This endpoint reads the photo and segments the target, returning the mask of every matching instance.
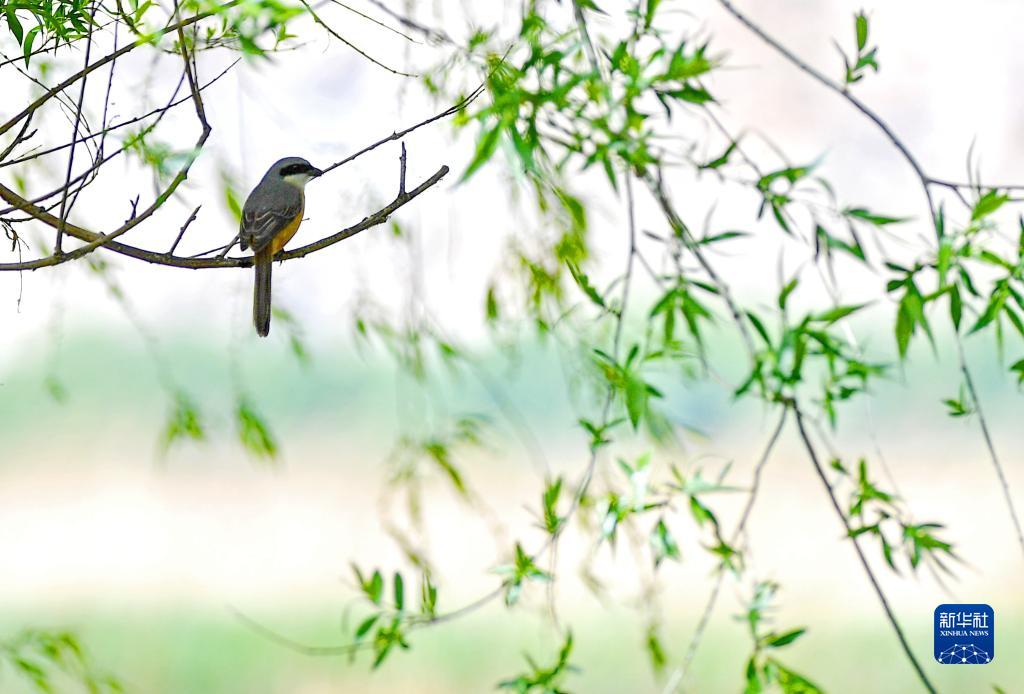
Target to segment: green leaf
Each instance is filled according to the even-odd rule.
[[[394,601],[396,610],[400,612],[404,610],[404,581],[400,573],[396,572],[394,575],[394,582],[393,587]]]
[[[661,672],[667,663],[667,657],[658,635],[657,630],[653,625],[648,630],[646,640],[647,651],[650,658],[651,664],[655,672]]]
[[[667,90],[661,93],[665,95],[676,99],[682,101],[699,105],[703,105],[715,101],[711,94],[703,86],[696,86],[686,83],[681,89]]]
[[[22,47],[26,68],[29,65],[35,39],[42,29],[40,26],[36,26],[29,29],[29,30],[25,36]]]
[[[913,313],[908,304],[909,293],[901,301],[898,308],[895,328],[895,332],[900,359],[905,359],[910,341],[915,325],[915,321]]]
[[[552,535],[558,532],[561,526],[562,520],[557,511],[557,504],[563,485],[563,481],[562,477],[558,477],[554,482],[547,485],[542,497],[544,527],[547,532]]]
[[[842,319],[867,306],[867,304],[855,304],[857,305],[838,306],[819,314],[815,316],[814,320],[821,321],[830,325]]]
[[[907,218],[900,218],[881,215],[873,213],[866,209],[862,208],[846,208],[841,212],[845,216],[865,221],[877,226],[884,226],[892,224],[904,223],[910,220]]]
[[[868,20],[862,11],[855,16],[855,25],[858,51],[863,51],[867,44],[868,32]]]
[[[731,155],[738,148],[738,142],[734,141],[731,141],[725,151],[717,157],[699,166],[700,169],[707,170],[715,170],[727,164]]]
[[[1007,293],[998,291],[993,292],[985,309],[969,332],[971,334],[978,332],[995,320],[1003,309],[1007,298]]]
[[[468,491],[460,471],[451,459],[451,450],[445,441],[433,439],[422,443],[422,449],[429,459],[436,463],[448,477],[451,483],[458,493],[464,496],[468,496]]]
[[[277,444],[268,427],[261,417],[246,399],[242,398],[238,402],[236,413],[239,441],[246,450],[257,457],[271,460],[276,458],[278,450]]]
[[[474,156],[460,180],[465,181],[469,179],[475,172],[489,160],[495,151],[499,142],[501,131],[501,125],[497,124],[481,136],[478,142]]]
[[[437,599],[437,589],[431,580],[429,571],[424,570],[421,583],[421,601],[420,608],[422,613],[428,617],[432,617],[436,615]]]
[[[958,285],[953,285],[950,291],[950,312],[951,320],[956,330],[959,331],[962,315],[962,300]]]
[[[785,309],[789,296],[796,288],[799,282],[798,278],[795,277],[787,283],[781,290],[777,300],[778,305],[780,309]]]
[[[766,646],[770,648],[780,648],[790,644],[798,639],[806,632],[806,628],[798,628],[777,636],[770,636],[766,642]]]
[[[354,638],[357,642],[365,636],[379,619],[381,615],[374,615],[365,619],[357,628],[354,635]]]
[[[224,176],[223,182],[225,201],[232,216],[235,221],[238,222],[242,219],[242,205],[240,201],[236,190],[228,178]]]
[[[175,394],[173,409],[161,438],[161,450],[165,452],[176,443],[182,440],[201,441],[205,439],[205,432],[199,410],[185,393],[180,391]]]
[[[1012,373],[1016,373],[1018,380],[1018,385],[1024,384],[1024,359],[1022,359],[1017,361],[1008,368]]]
[[[773,658],[768,658],[766,662],[766,667],[770,667],[774,669],[779,684],[783,694],[823,694],[823,690],[819,686],[792,670],[788,668]]]
[[[382,601],[384,582],[383,577],[379,570],[375,570],[368,584],[364,588],[368,598],[374,603],[379,605]]]
[[[990,215],[999,209],[1005,203],[1009,200],[1009,196],[1005,194],[1001,194],[996,190],[990,190],[980,197],[972,209],[971,218],[972,222],[978,221]]]
[[[654,561],[655,567],[659,566],[663,560],[667,559],[680,560],[681,554],[678,545],[671,532],[668,528],[663,519],[660,517],[657,523],[652,530],[650,536],[650,543],[654,552]]]
[[[646,29],[650,28],[654,20],[654,18],[661,0],[647,0],[646,5],[644,25]]]
[[[494,323],[499,317],[499,308],[494,287],[493,285],[488,287],[485,302],[485,312],[487,323]]]
[[[587,275],[581,271],[577,264],[570,260],[566,260],[566,264],[570,271],[570,273],[578,286],[594,304],[602,308],[606,309],[607,307],[603,298],[599,292],[591,284]]]
[[[5,15],[8,27],[20,46],[24,37],[23,27],[14,10],[9,4],[5,11]]]
[[[640,421],[647,411],[648,395],[648,385],[643,381],[634,377],[628,377],[625,383],[624,393],[626,406],[629,419],[634,429],[637,429]]]

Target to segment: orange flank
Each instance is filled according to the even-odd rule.
[[[269,247],[271,256],[275,255],[284,248],[285,245],[290,241],[297,231],[302,221],[304,212],[304,198],[303,203],[293,221],[283,228],[273,239]]]

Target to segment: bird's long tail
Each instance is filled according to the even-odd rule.
[[[265,337],[269,334],[271,318],[271,294],[272,254],[268,248],[255,255],[255,275],[253,309],[253,320],[258,336]]]

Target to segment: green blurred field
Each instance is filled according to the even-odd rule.
[[[493,610],[414,636],[411,651],[398,654],[373,673],[365,656],[350,664],[346,658],[296,654],[255,634],[225,611],[160,608],[149,610],[110,610],[94,614],[65,612],[53,619],[40,613],[3,613],[4,631],[28,621],[75,626],[101,665],[118,675],[129,692],[255,694],[312,694],[332,692],[371,692],[464,693],[493,691],[499,679],[516,674],[508,669],[528,650],[542,660],[557,650],[556,638],[537,616],[508,616]],[[864,620],[836,622],[823,617],[810,627],[810,634],[783,658],[832,693],[916,691],[915,679],[896,653],[895,638],[878,623],[875,605],[867,605]],[[662,691],[643,654],[642,628],[629,614],[596,612],[576,622],[576,654],[572,661],[582,669],[567,681],[573,691],[601,694]],[[997,613],[997,659],[989,666],[940,666],[930,660],[930,624],[915,623],[909,632],[940,692],[967,693],[992,691],[991,684],[998,683],[1008,692],[1021,691],[1024,682],[1019,665],[1020,644],[1024,636],[1020,614]],[[695,681],[688,692],[740,692],[747,642],[739,624],[721,623],[710,631],[694,668]],[[317,644],[340,643],[337,615],[310,607],[261,615],[261,619],[293,637]],[[671,655],[680,658],[689,632],[680,625],[668,631]],[[5,676],[0,690],[16,694],[32,690]]]
[[[269,641],[233,616],[232,606],[295,640],[318,645],[345,643],[353,627],[339,628],[353,593],[347,582],[349,560],[390,570],[404,565],[377,518],[375,502],[387,478],[386,460],[394,435],[404,427],[430,428],[416,417],[417,389],[397,381],[390,366],[337,352],[314,353],[305,367],[284,349],[243,362],[243,374],[266,373],[250,393],[283,445],[277,468],[249,460],[234,442],[230,418],[233,389],[226,352],[188,341],[165,345],[170,367],[209,417],[210,441],[158,456],[157,440],[169,405],[145,353],[127,337],[66,339],[55,375],[67,394],[60,403],[45,388],[51,370],[44,349],[29,350],[0,374],[0,434],[5,452],[0,468],[0,639],[27,627],[74,629],[102,669],[117,675],[130,693],[311,694],[322,692],[485,692],[516,672],[526,651],[544,663],[559,646],[538,591],[512,612],[496,604],[460,620],[412,635],[412,651],[396,653],[374,674],[367,660],[301,655]],[[1024,691],[1024,617],[1019,562],[994,480],[972,423],[946,419],[938,399],[949,394],[947,367],[937,365],[895,376],[875,400],[874,421],[880,442],[918,518],[944,520],[967,561],[946,594],[928,574],[883,579],[916,651],[943,692],[986,692],[997,682],[1006,692]],[[779,627],[808,626],[808,635],[779,656],[831,692],[914,692],[914,680],[798,448],[788,439],[767,471],[752,537],[756,574],[783,583],[776,619]],[[644,650],[645,621],[629,606],[636,597],[633,556],[625,551],[603,557],[617,605],[606,606],[583,591],[575,577],[577,557],[569,550],[563,558],[565,619],[574,626],[578,672],[566,682],[573,692],[661,692]],[[479,411],[493,416],[499,446],[459,461],[515,538],[534,543],[538,536],[526,506],[536,504],[541,479],[485,388],[464,375],[440,386],[450,412]],[[562,366],[540,347],[521,356],[516,367],[494,354],[483,363],[541,440],[554,468],[571,473],[580,466],[581,439],[572,430],[578,404],[564,396]],[[441,579],[443,608],[452,608],[492,586],[500,552],[478,518],[434,479],[426,520],[434,532],[434,560],[450,570]],[[672,416],[708,436],[694,437],[676,457],[685,462],[711,450],[735,462],[733,474],[741,485],[770,424],[754,406],[734,406],[722,392],[683,381],[669,399]],[[990,666],[944,667],[931,662],[931,611],[938,601],[992,601],[997,615],[996,659]],[[744,589],[727,582],[687,692],[740,692],[749,639],[735,616]],[[664,570],[663,637],[671,664],[680,660],[707,594],[709,566],[695,536],[682,534],[683,563]],[[1020,488],[1020,452],[1012,448],[1014,391],[990,359],[981,373],[995,429],[1013,482]],[[870,456],[866,414],[852,406],[841,449]],[[0,692],[32,691],[4,671]],[[722,517],[731,524],[739,498],[722,500]]]

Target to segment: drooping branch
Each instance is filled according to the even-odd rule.
[[[687,674],[708,626],[720,592],[725,572],[721,567],[717,572],[712,588],[697,626],[694,631],[682,662],[678,668],[674,670],[664,690],[665,694],[673,694],[678,691]],[[779,420],[770,437],[755,467],[749,495],[741,513],[740,518],[729,541],[730,546],[735,546],[744,533],[759,492],[762,473],[782,433],[788,413],[788,408],[783,408]]]
[[[877,126],[915,173],[926,198],[932,223],[937,232],[942,225],[940,211],[933,202],[932,185],[953,190],[966,203],[960,190],[976,186],[932,177],[926,172],[910,149],[881,116],[850,92],[802,60],[735,7],[730,0],[718,0],[724,9],[752,32],[769,45],[789,62],[821,84],[839,95]],[[1024,532],[1010,493],[1004,470],[989,432],[987,423],[964,356],[959,331],[954,335],[958,349],[959,363],[974,402],[986,447],[1000,483],[1022,552],[1024,552]],[[1008,190],[1020,189],[1016,184],[1001,187]]]
[[[899,623],[863,551],[846,515],[843,511],[830,484],[806,429],[804,423],[804,416],[797,403],[791,402],[789,406],[793,410],[799,434],[817,475],[824,487],[831,504],[841,522],[862,566],[905,655],[911,664],[924,688],[932,694],[936,691],[913,652]]]
[[[368,53],[345,38],[336,31],[319,16],[311,5],[305,0],[299,0],[316,23],[321,26],[332,36],[337,39],[373,64],[397,76],[410,77],[418,77],[415,75],[400,71],[396,69],[392,68],[368,54]]]
[[[916,158],[883,118],[847,89],[841,86],[801,59],[736,8],[730,0],[718,0],[725,10],[792,64],[821,84],[839,95],[877,126],[910,166],[919,180],[929,208],[929,213],[933,223],[938,225],[937,210],[932,197],[930,185],[933,181],[926,173]]]

